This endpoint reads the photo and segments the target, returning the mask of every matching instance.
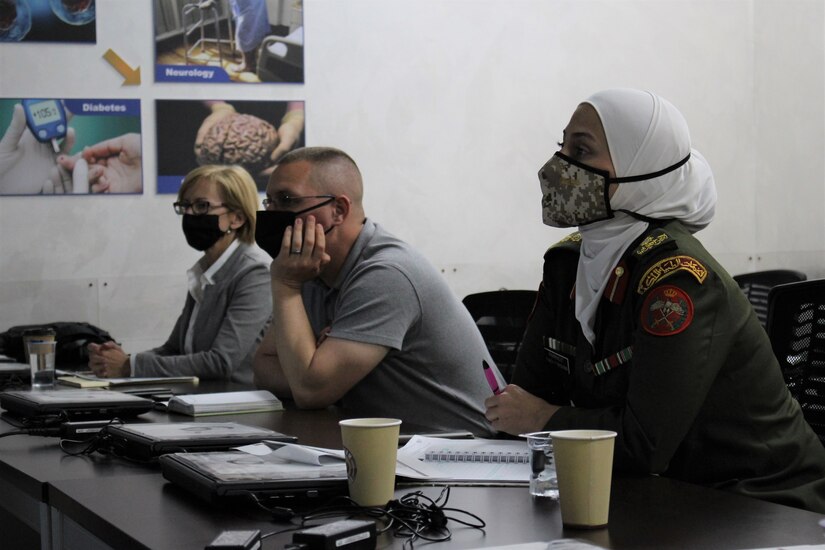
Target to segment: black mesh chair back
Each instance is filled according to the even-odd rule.
[[[536,299],[537,292],[528,290],[500,290],[467,295],[462,301],[475,321],[492,357],[506,381],[509,382],[515,366],[516,359],[529,317]]]
[[[775,286],[769,293],[769,309],[766,328],[775,354],[781,366],[784,378],[792,396],[799,402],[806,419],[825,445],[825,278]]]
[[[779,270],[769,270],[737,275],[732,277],[738,284],[752,305],[762,325],[766,325],[768,306],[768,296],[769,292],[774,286],[793,282],[803,281],[807,279],[804,273],[798,271],[781,269]]]

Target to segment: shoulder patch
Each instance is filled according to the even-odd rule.
[[[690,298],[686,292],[674,285],[663,285],[653,290],[644,301],[641,311],[641,325],[646,332],[656,336],[668,336],[677,334],[685,330],[691,324],[694,314],[694,307]]]
[[[633,252],[633,256],[640,257],[646,254],[650,251],[669,241],[672,241],[671,237],[663,230],[658,229],[646,237]]]
[[[697,260],[690,256],[680,255],[666,258],[657,262],[645,271],[638,284],[637,291],[639,294],[643,294],[658,282],[670,276],[679,271],[686,271],[694,276],[701,285],[707,277],[707,269]]]

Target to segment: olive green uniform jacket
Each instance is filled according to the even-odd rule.
[[[825,449],[802,416],[800,408],[788,392],[768,338],[744,294],[728,274],[678,221],[650,227],[627,251],[609,281],[596,314],[594,347],[587,342],[574,315],[574,288],[581,236],[575,232],[547,251],[542,285],[518,358],[512,382],[551,403],[564,406],[545,425],[548,430],[579,428],[604,429],[617,431],[614,464],[616,471],[651,473],[825,513]]]

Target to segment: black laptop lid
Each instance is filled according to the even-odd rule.
[[[94,389],[61,389],[59,390],[14,391],[0,392],[0,406],[12,415],[22,418],[63,417],[69,419],[104,419],[133,417],[153,409],[153,402],[148,399],[113,391]]]
[[[109,425],[104,430],[114,453],[140,459],[149,459],[171,452],[182,452],[226,450],[236,447],[268,440],[282,442],[292,442],[297,441],[296,437],[271,430],[232,422],[180,422],[176,423],[152,423]]]
[[[158,458],[164,478],[204,499],[213,502],[220,502],[232,497],[249,497],[252,493],[257,497],[280,497],[297,501],[318,500],[327,496],[347,494],[347,475],[344,461],[334,465],[316,466],[292,463],[288,464],[239,451],[166,454]]]

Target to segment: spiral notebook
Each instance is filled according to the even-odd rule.
[[[452,484],[481,485],[525,485],[529,483],[531,469],[529,463],[530,453],[525,440],[495,440],[487,439],[455,440],[421,436],[412,436],[408,443],[398,450],[397,476],[404,478],[437,482],[448,482]]]

